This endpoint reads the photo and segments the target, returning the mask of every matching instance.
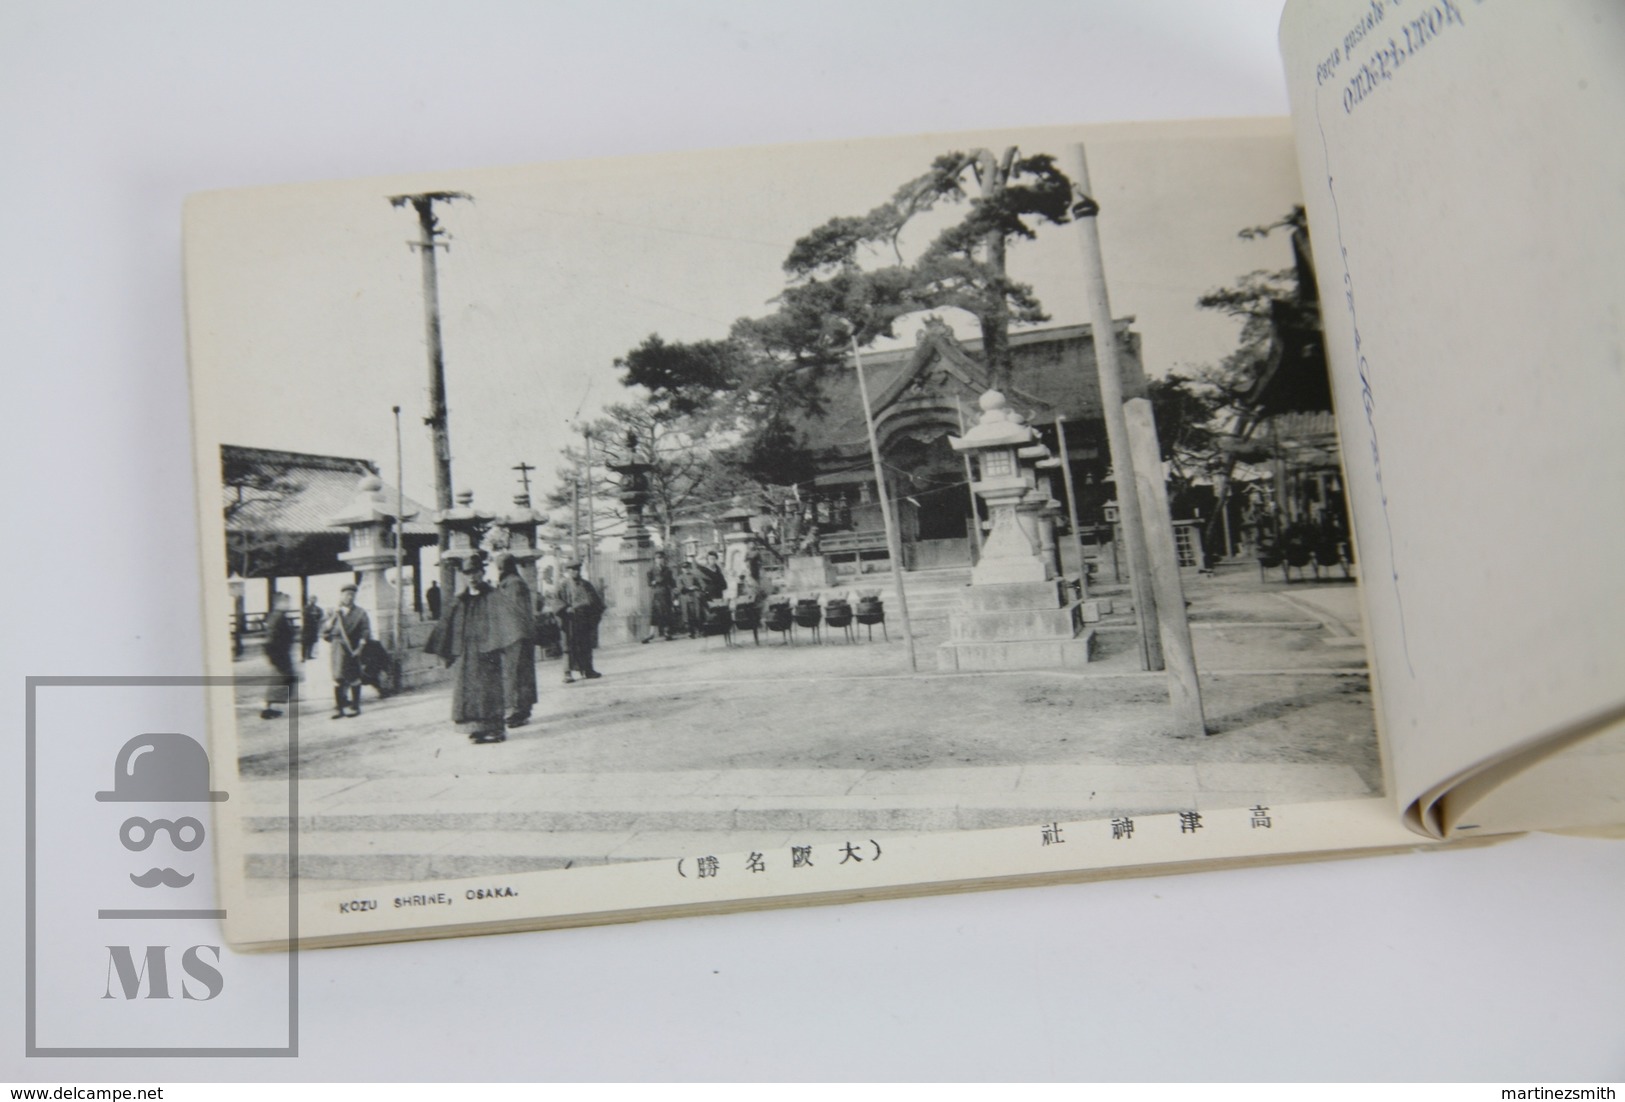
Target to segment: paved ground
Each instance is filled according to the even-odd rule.
[[[319,655],[301,714],[299,764],[303,875],[343,883],[474,874],[786,845],[859,829],[899,831],[987,827],[1160,811],[1361,796],[1381,789],[1354,585],[1260,581],[1255,567],[1237,566],[1186,583],[1210,735],[1180,740],[1166,732],[1166,676],[1139,671],[1135,631],[1122,587],[1098,587],[1119,609],[1097,626],[1096,661],[1078,672],[936,674],[933,648],[947,637],[945,619],[916,625],[917,672],[911,672],[900,623],[889,641],[790,646],[770,640],[728,648],[718,640],[628,645],[599,651],[603,680],[564,686],[557,661],[539,665],[542,695],[534,721],[501,744],[473,746],[451,726],[446,688],[367,702],[361,719],[329,720],[324,660]],[[243,774],[254,823],[273,842],[285,819],[286,734],[245,698],[240,705]],[[269,844],[250,871],[272,876],[285,867]]]

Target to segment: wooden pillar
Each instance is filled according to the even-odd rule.
[[[418,545],[411,548],[410,561],[412,572],[412,584],[413,606],[415,613],[421,618],[424,610],[423,603],[423,590],[421,580],[421,555],[422,547]]]
[[[1084,147],[1080,143],[1073,146],[1068,167],[1078,196],[1072,210],[1078,233],[1102,403],[1129,566],[1130,580],[1139,628],[1142,668],[1150,670],[1164,669],[1157,626],[1158,610],[1136,486],[1134,457],[1124,416],[1122,379],[1096,220],[1099,207],[1092,198]]]
[[[1125,403],[1124,409],[1136,463],[1136,480],[1157,602],[1160,640],[1168,674],[1168,684],[1174,720],[1174,733],[1184,738],[1207,734],[1200,691],[1178,562],[1178,555],[1166,491],[1159,443],[1149,398],[1134,398]]]
[[[1078,596],[1082,598],[1088,597],[1088,571],[1083,548],[1083,543],[1076,503],[1076,497],[1072,474],[1071,463],[1064,427],[1064,415],[1056,414],[1055,422],[1068,510],[1068,516],[1072,531],[1073,541],[1077,551],[1079,579]]]
[[[972,487],[975,480],[969,453],[963,456],[963,465],[966,478],[966,489],[969,496],[969,513],[970,543],[967,548],[968,552],[974,549],[973,564],[980,559],[983,543],[980,512],[976,493]],[[966,433],[963,409],[956,396],[955,403],[961,438]]]

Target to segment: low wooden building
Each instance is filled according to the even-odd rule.
[[[980,413],[978,399],[992,386],[979,339],[960,340],[940,319],[926,321],[913,347],[865,354],[864,363],[887,488],[896,504],[905,570],[969,564],[973,553],[972,502],[964,460],[948,446],[948,437],[961,435]],[[785,544],[817,549],[842,575],[890,569],[862,404],[856,378],[850,373],[825,385],[823,416],[805,418],[797,427],[817,456],[819,473],[810,491],[801,494],[799,515],[785,518],[780,525]],[[1080,507],[1080,523],[1087,527],[1099,522],[1109,464],[1091,325],[1082,324],[1012,332],[1013,378],[1005,399],[1041,432],[1044,441],[1059,455],[1056,417],[1064,417],[1069,458]],[[1114,323],[1127,397],[1144,396],[1147,387],[1132,317]],[[1060,472],[1056,472],[1055,497],[1065,498]]]
[[[375,463],[362,459],[222,445],[221,503],[225,520],[228,573],[244,579],[265,579],[267,598],[279,579],[300,579],[300,602],[305,601],[309,577],[351,572],[351,567],[338,556],[348,548],[348,530],[329,523],[353,504],[361,478],[379,473]],[[418,569],[423,548],[435,546],[438,536],[432,520],[435,511],[408,498],[404,502],[404,513],[417,518],[404,523],[403,563],[411,568],[413,608],[422,611],[422,595]],[[385,502],[394,503],[398,497],[394,486],[384,485]]]

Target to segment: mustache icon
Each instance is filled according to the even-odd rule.
[[[130,874],[131,881],[139,887],[150,888],[162,885],[179,888],[188,885],[194,878],[194,874],[182,874],[171,868],[153,868],[143,875]]]

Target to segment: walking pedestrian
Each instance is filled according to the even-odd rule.
[[[295,630],[288,611],[289,599],[287,594],[276,592],[272,598],[272,608],[265,622],[266,638],[264,645],[266,655],[279,680],[267,685],[260,719],[271,719],[284,715],[277,705],[286,705],[289,698],[289,688],[296,675],[293,663],[293,647],[295,639]]]
[[[425,600],[430,620],[437,621],[441,618],[442,604],[442,592],[437,581],[432,581],[425,594]]]
[[[334,681],[335,711],[331,718],[335,719],[360,715],[361,690],[363,682],[361,653],[366,642],[371,639],[370,619],[365,611],[354,604],[357,585],[352,583],[341,587],[339,605],[330,616],[322,634],[330,647],[332,676]]]

